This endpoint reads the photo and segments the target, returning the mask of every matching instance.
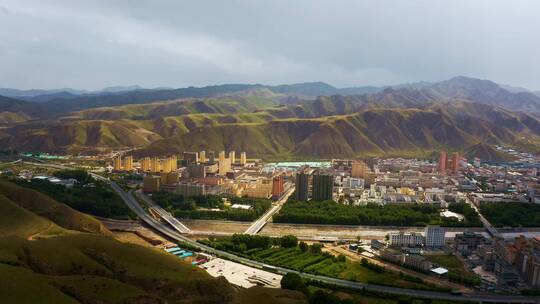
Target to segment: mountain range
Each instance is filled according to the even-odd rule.
[[[80,95],[71,99],[59,98],[46,101],[27,101],[0,96],[0,146],[28,151],[43,151],[59,153],[91,153],[122,148],[137,148],[136,155],[162,154],[203,149],[247,151],[252,156],[271,158],[321,158],[390,155],[405,155],[426,156],[441,148],[459,150],[490,158],[503,158],[490,150],[495,145],[507,145],[534,152],[540,150],[540,97],[528,91],[509,90],[493,82],[460,76],[445,81],[434,83],[419,83],[385,88],[369,87],[338,89],[323,83],[310,83],[276,86],[233,84],[199,88],[139,90],[100,95]]]

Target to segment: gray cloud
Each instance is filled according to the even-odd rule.
[[[540,18],[536,18],[540,7],[539,1],[460,0],[456,1],[355,1],[351,0],[333,1],[312,0],[284,1],[160,1],[0,0],[0,39],[0,87],[37,88],[70,87],[92,89],[113,85],[139,84],[148,87],[202,85],[220,83],[263,83],[274,84],[321,80],[338,86],[390,84],[423,80],[439,80],[462,74],[536,89],[540,87]]]

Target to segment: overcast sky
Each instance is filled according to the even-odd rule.
[[[492,0],[404,1],[318,0],[220,1],[152,1],[0,0],[0,87],[25,88],[59,88],[96,89],[109,86],[137,84],[146,87],[179,87],[226,83],[253,83],[276,84],[315,81],[323,81],[336,86],[383,85],[420,81],[438,81],[460,74],[540,90],[540,1]]]

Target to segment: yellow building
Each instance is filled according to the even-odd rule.
[[[172,171],[176,171],[178,168],[178,158],[176,154],[170,157],[171,161],[171,169]]]
[[[152,157],[150,163],[150,172],[160,172],[161,168],[160,161],[157,157]]]
[[[221,162],[225,160],[225,151],[220,151],[219,153],[218,160],[219,158],[219,162]]]
[[[161,172],[162,171],[164,173],[168,173],[172,171],[172,163],[171,158],[166,158],[162,160]]]
[[[143,180],[143,192],[155,192],[159,191],[160,187],[160,177],[158,176],[145,176]]]
[[[247,159],[246,152],[241,152],[240,157],[240,164],[242,165],[246,165],[247,161]]]
[[[272,180],[270,179],[259,179],[256,183],[248,185],[245,189],[242,194],[248,197],[257,198],[270,198],[272,194]]]
[[[178,183],[179,181],[179,174],[176,172],[171,172],[167,173],[163,172],[160,177],[161,181],[160,181],[162,185],[174,185]]]
[[[205,163],[207,161],[206,157],[206,153],[205,151],[201,151],[199,154],[199,162],[201,163]]]
[[[146,172],[150,171],[151,167],[151,161],[149,157],[145,157],[140,161],[141,163],[141,171]]]
[[[124,160],[124,164],[123,169],[126,171],[132,171],[133,169],[133,156],[129,155],[130,156],[126,156]]]
[[[364,161],[354,161],[352,164],[351,177],[358,178],[366,178],[367,166]]]
[[[220,159],[218,165],[218,174],[220,175],[224,175],[228,172],[231,172],[231,163],[230,158],[222,158],[224,159]]]
[[[235,151],[230,151],[229,154],[229,158],[231,162],[231,165],[234,165],[236,161],[235,156]]]
[[[120,154],[113,158],[113,169],[116,171],[121,171],[122,169],[122,158]]]

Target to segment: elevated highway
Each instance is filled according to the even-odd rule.
[[[287,201],[290,196],[294,191],[294,186],[288,189],[282,196],[279,200],[275,202],[269,210],[258,219],[244,232],[245,234],[254,235],[258,233],[270,220],[274,214],[278,212],[281,208],[283,204]]]

